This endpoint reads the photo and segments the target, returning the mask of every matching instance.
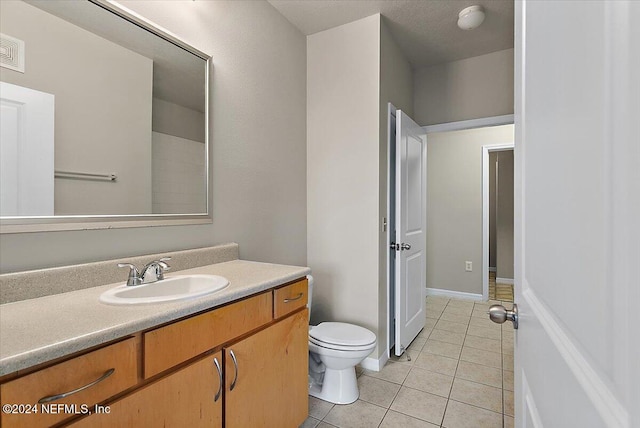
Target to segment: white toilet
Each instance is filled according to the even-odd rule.
[[[364,360],[376,347],[376,335],[367,329],[352,324],[336,322],[324,322],[316,326],[309,326],[309,395],[337,404],[347,404],[357,401],[359,394],[355,370],[355,366]],[[308,276],[309,291],[308,296],[309,311],[311,311],[311,304],[313,288],[313,278]]]

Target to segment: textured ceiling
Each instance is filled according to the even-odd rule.
[[[414,68],[419,68],[431,65],[463,59],[513,47],[514,31],[514,0],[268,0],[277,10],[306,35],[312,34],[366,17],[378,13],[382,15],[394,38]],[[484,23],[474,30],[465,31],[456,27],[459,10],[478,3],[484,7],[486,15]]]

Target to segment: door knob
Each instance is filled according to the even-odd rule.
[[[492,305],[489,309],[488,313],[491,320],[496,323],[501,324],[508,320],[512,321],[514,329],[518,329],[518,311],[517,304],[514,304],[512,310],[508,310],[502,305]]]
[[[411,249],[411,245],[409,244],[403,243],[400,245],[400,249],[403,250],[409,250]]]

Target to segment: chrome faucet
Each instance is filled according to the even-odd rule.
[[[130,263],[119,263],[117,267],[127,267],[130,269],[126,286],[133,286],[156,282],[164,279],[164,271],[170,270],[170,266],[165,262],[171,259],[171,257],[165,257],[158,260],[151,261],[142,268],[142,270],[138,270],[136,266]]]

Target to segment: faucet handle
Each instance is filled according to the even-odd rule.
[[[167,271],[171,269],[171,266],[166,263],[167,261],[171,260],[171,257],[162,257],[164,258],[160,258],[157,262],[157,265],[161,268],[157,270],[158,281],[164,279],[164,274],[163,276],[164,271]]]
[[[118,263],[118,267],[121,268],[126,267],[130,269],[127,281],[127,286],[133,286],[142,284],[142,279],[138,270],[136,266],[130,263]]]

